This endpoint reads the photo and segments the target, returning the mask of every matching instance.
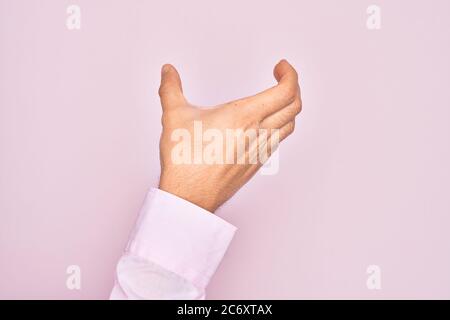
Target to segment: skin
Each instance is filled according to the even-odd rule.
[[[163,113],[162,118],[163,128],[160,141],[161,175],[159,188],[193,203],[209,211],[213,212],[236,193],[257,171],[261,167],[261,163],[231,164],[174,164],[171,157],[172,149],[177,142],[172,141],[171,136],[173,130],[181,128],[187,129],[193,137],[194,121],[202,121],[203,130],[211,128],[217,129],[223,132],[227,129],[279,129],[279,140],[283,140],[295,130],[295,117],[301,112],[302,106],[297,72],[286,60],[282,60],[274,67],[274,76],[278,84],[253,96],[240,99],[209,108],[200,108],[188,102],[184,96],[180,77],[176,69],[171,65],[167,64],[163,66],[161,73],[161,85],[159,91]],[[249,142],[245,147],[246,152],[258,146]],[[236,147],[232,152],[236,155]]]

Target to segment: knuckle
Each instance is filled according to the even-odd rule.
[[[286,117],[289,119],[293,118],[298,115],[301,111],[301,104],[299,100],[297,98],[286,110]]]
[[[170,88],[171,89],[169,84],[161,84],[158,91],[159,96],[161,97],[169,94],[171,92]]]
[[[173,127],[175,123],[174,120],[175,119],[173,115],[168,111],[164,111],[161,117],[161,123],[164,128],[168,128]]]
[[[298,73],[293,67],[293,71],[294,79],[296,79],[298,82],[299,77]]]
[[[287,84],[280,87],[280,94],[282,98],[289,101],[294,99],[297,93],[296,86],[295,86],[291,84]]]
[[[168,125],[168,116],[165,114],[167,113],[163,113],[161,117],[161,123],[163,127],[167,127]]]
[[[297,99],[295,103],[295,115],[298,115],[302,110],[302,104],[300,100],[301,99]]]
[[[159,90],[158,88],[158,93],[160,97],[164,94],[165,89],[163,85],[160,85]]]
[[[295,121],[293,121],[289,123],[288,132],[290,135],[295,129]]]

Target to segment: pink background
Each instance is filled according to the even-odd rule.
[[[449,0],[243,1],[97,1],[90,0],[60,1],[0,0],[0,298],[107,298],[113,282],[114,269],[148,188],[157,183],[159,172],[158,143],[161,113],[157,92],[161,64],[171,62],[180,69],[188,99],[199,104],[215,104],[254,93],[272,85],[272,65],[285,56],[299,69],[304,105],[296,133],[281,147],[279,174],[272,176],[257,176],[220,210],[219,215],[240,228],[209,288],[209,298],[450,298],[450,39]],[[70,291],[65,287],[67,265],[78,264],[82,270],[82,291]],[[366,28],[366,7],[373,3],[382,7],[382,30],[371,31]],[[66,28],[66,8],[70,3],[81,6],[81,31],[71,31]],[[368,290],[366,268],[373,263],[382,269],[382,290]]]

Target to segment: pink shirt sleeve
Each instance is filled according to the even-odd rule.
[[[119,261],[116,274],[116,282],[111,295],[111,299],[204,299],[205,289],[223,257],[236,231],[235,227],[217,216],[189,202],[167,192],[154,188],[148,193],[124,254]]]

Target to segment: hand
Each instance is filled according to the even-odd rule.
[[[294,131],[296,115],[300,113],[302,107],[297,72],[286,60],[282,60],[274,67],[274,75],[279,84],[253,96],[222,104],[212,108],[200,108],[189,103],[183,95],[181,80],[175,68],[169,64],[162,67],[161,84],[159,91],[163,111],[162,120],[163,129],[160,142],[161,175],[159,188],[193,203],[209,211],[213,212],[226,201],[255,174],[263,163],[251,161],[253,152],[266,145],[273,145],[273,139],[279,137],[280,142]],[[193,147],[193,152],[184,150],[182,156],[187,161],[180,163],[173,158],[178,156],[180,139],[189,135],[188,141],[184,141],[186,147]],[[240,150],[237,140],[247,130],[259,133],[257,139],[244,140],[245,147]],[[216,145],[213,161],[203,158],[202,151],[206,152],[208,148],[205,142],[206,138]],[[234,143],[230,148],[226,141],[218,141],[221,136],[225,138],[230,130],[240,133],[233,138]],[[194,139],[200,124],[204,133],[203,140]],[[269,130],[267,135],[262,134],[260,128]],[[221,153],[223,159],[232,161],[223,161],[217,160]],[[272,146],[268,152],[269,154],[274,151]],[[241,159],[247,159],[244,164]],[[208,129],[210,134],[206,137]]]

